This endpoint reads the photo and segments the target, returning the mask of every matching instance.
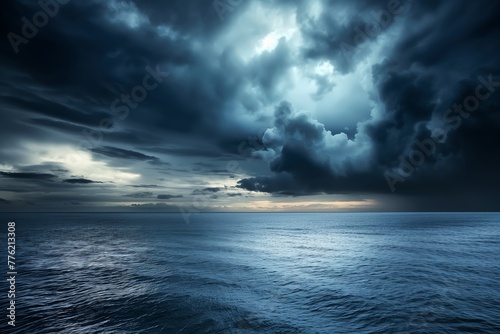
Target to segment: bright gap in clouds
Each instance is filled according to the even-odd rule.
[[[281,38],[284,38],[290,46],[291,44],[294,48],[298,48],[299,44],[298,35],[298,28],[296,25],[294,14],[289,13],[280,17],[276,17],[270,24],[268,28],[270,31],[263,37],[259,39],[255,47],[255,51],[254,55],[259,55],[265,52],[270,52],[274,50],[277,46]]]
[[[128,172],[126,167],[114,167],[110,166],[105,162],[93,160],[92,154],[87,151],[75,149],[74,147],[67,145],[50,145],[26,144],[25,151],[31,158],[30,164],[35,165],[47,163],[56,163],[60,164],[69,170],[69,174],[76,177],[88,179],[101,182],[111,182],[115,184],[122,185],[129,184],[130,182],[140,178],[141,174],[132,173]]]
[[[229,49],[242,60],[244,64],[248,64],[252,60],[266,52],[272,52],[278,45],[281,38],[285,39],[288,47],[292,50],[298,50],[301,43],[300,29],[296,20],[295,11],[291,9],[284,10],[275,8],[267,4],[259,2],[255,2],[248,5],[245,11],[240,14],[237,19],[220,32],[221,33],[212,44],[217,52],[223,52]]]
[[[261,53],[267,51],[271,51],[275,49],[278,43],[279,38],[277,33],[275,32],[271,32],[259,41],[259,43],[256,48],[256,52]]]

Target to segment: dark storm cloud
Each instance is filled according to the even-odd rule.
[[[149,198],[153,197],[153,193],[149,192],[135,192],[137,193],[133,193],[129,194],[123,196],[127,197],[134,198],[138,199]]]
[[[212,141],[223,141],[226,133],[239,132],[238,139],[252,132],[245,124],[227,128],[217,122],[229,101],[234,100],[249,74],[256,85],[266,86],[262,94],[270,94],[274,89],[274,84],[286,69],[282,58],[287,56],[285,42],[274,52],[244,69],[229,56],[211,55],[219,58],[219,65],[214,69],[207,56],[193,46],[199,44],[211,46],[210,38],[224,28],[209,2],[198,1],[188,4],[183,1],[172,1],[161,5],[155,1],[101,3],[96,1],[72,2],[60,7],[59,13],[26,44],[20,45],[20,52],[15,54],[10,43],[2,43],[2,65],[0,69],[7,84],[0,99],[4,105],[18,112],[41,115],[46,118],[28,118],[25,123],[71,136],[75,143],[84,140],[88,141],[86,146],[100,153],[116,157],[117,153],[100,148],[104,141],[117,146],[132,145],[139,147],[146,144],[175,140],[175,136],[166,137],[168,131],[188,133],[195,138],[210,135]],[[128,107],[126,115],[112,107],[113,102],[142,83],[150,68],[156,69],[158,65],[171,74],[136,107]],[[21,17],[29,18],[39,9],[35,3],[20,0],[15,4],[2,2],[2,31],[21,33],[23,23]],[[185,148],[163,148],[161,153],[180,156],[220,157],[221,149],[201,150],[192,145]],[[135,11],[147,17],[147,21],[132,28],[127,26],[127,13],[123,14],[121,10]],[[113,131],[97,129],[103,120],[112,120]],[[33,132],[31,138],[50,138],[50,132]],[[124,130],[114,131],[115,125],[126,126]]]
[[[53,173],[64,174],[68,173],[70,171],[69,170],[63,167],[63,165],[56,163],[43,163],[41,164],[35,165],[17,166],[17,170],[21,172],[38,172],[42,173],[46,171],[49,171]]]
[[[221,188],[215,187],[208,187],[210,188],[198,189],[197,189],[193,191],[193,195],[201,195],[212,194],[217,193],[221,191]]]
[[[183,198],[183,195],[157,195],[157,198],[161,200],[168,200],[178,198]]]
[[[135,126],[180,131],[191,131],[210,117],[215,117],[227,99],[238,86],[225,81],[229,79],[223,72],[211,70],[201,54],[191,48],[194,41],[202,41],[202,33],[210,33],[206,29],[210,27],[214,31],[220,28],[216,15],[207,15],[211,6],[203,2],[193,3],[188,11],[184,1],[174,1],[164,4],[140,2],[124,8],[129,9],[137,8],[154,15],[148,18],[151,22],[134,29],[126,28],[126,22],[110,22],[110,17],[119,16],[120,12],[114,13],[113,4],[92,2],[83,3],[71,2],[61,8],[59,13],[26,45],[22,45],[21,51],[16,55],[8,43],[2,43],[2,56],[4,63],[3,71],[6,79],[13,83],[9,90],[9,96],[2,96],[3,103],[19,110],[50,116],[53,121],[63,121],[95,128],[113,112],[111,103],[122,94],[129,94],[132,88],[143,82],[147,66],[154,67],[162,62],[164,69],[188,67],[189,73],[172,71],[170,82],[164,82],[143,101],[137,109],[131,109],[126,122]],[[10,3],[2,3],[3,31],[20,32],[22,27],[21,16],[29,17],[36,5],[20,1],[14,6]],[[28,92],[18,87],[26,87],[29,81],[24,78],[23,73],[27,73],[41,86],[51,86],[42,98],[37,91]],[[152,23],[172,29],[177,37],[165,35],[151,27]],[[55,101],[66,95],[71,103],[78,105],[79,110]],[[190,21],[194,16],[204,19]],[[218,91],[215,95],[212,86]]]
[[[409,148],[416,149],[416,143],[432,136],[426,125],[434,118],[444,121],[449,129],[451,124],[447,110],[466,102],[468,96],[475,96],[479,84],[485,91],[484,78],[491,77],[498,87],[485,101],[481,101],[474,113],[459,126],[452,128],[443,144],[436,143],[436,153],[428,158],[413,180],[400,187],[403,192],[426,194],[432,192],[461,193],[463,203],[468,197],[467,192],[481,190],[485,193],[495,193],[494,188],[500,181],[496,173],[491,173],[500,167],[499,159],[492,152],[491,143],[498,138],[500,95],[498,90],[500,79],[500,65],[496,56],[499,51],[492,42],[500,35],[500,25],[496,18],[500,10],[500,5],[484,2],[468,3],[465,7],[451,2],[441,2],[436,15],[426,14],[429,22],[416,29],[406,25],[400,41],[396,46],[391,61],[386,61],[374,69],[374,78],[387,111],[386,121],[372,126],[369,132],[376,148],[375,155],[382,166],[390,166],[390,160],[397,161],[399,153],[408,156]],[[424,1],[414,14],[415,19],[424,13],[421,9],[429,4]],[[458,112],[452,112],[453,117],[459,116]],[[419,45],[414,48],[409,45]],[[434,33],[430,33],[431,26]]]
[[[314,161],[308,161],[303,165],[310,170],[305,170],[298,175],[286,172],[279,173],[271,176],[261,176],[243,179],[238,181],[238,187],[244,189],[251,191],[270,193],[279,195],[296,196],[302,196],[325,193],[328,194],[347,194],[368,193],[381,193],[388,192],[386,184],[383,175],[383,170],[363,173],[352,173],[349,178],[336,175],[329,170],[326,166],[316,165]]]
[[[107,146],[91,149],[92,152],[107,156],[113,158],[125,159],[145,161],[149,161],[153,160],[154,161],[158,160],[158,158],[152,156],[148,156],[138,152]]]
[[[153,156],[149,156],[135,151],[129,150],[113,147],[107,146],[89,149],[94,153],[99,154],[111,158],[130,160],[145,161],[155,165],[166,164],[168,165],[168,163],[164,163],[158,158]]]
[[[454,207],[448,194],[454,194],[459,209],[473,193],[478,196],[468,208],[481,202],[490,209],[499,201],[500,163],[496,146],[499,141],[500,71],[498,39],[500,35],[500,3],[492,1],[461,2],[446,0],[399,1],[395,0],[321,0],[319,14],[310,15],[311,1],[245,1],[221,21],[210,1],[90,1],[68,2],[16,52],[7,37],[0,44],[0,98],[2,122],[0,159],[12,166],[0,172],[5,192],[82,191],[100,182],[78,177],[68,166],[41,164],[30,155],[45,144],[75,145],[83,140],[93,159],[108,166],[129,168],[135,162],[146,162],[148,170],[128,170],[143,177],[127,187],[150,189],[160,174],[197,176],[216,175],[220,176],[246,175],[237,183],[241,189],[284,196],[348,193],[390,193],[384,173],[398,171],[401,156],[407,158],[440,127],[446,132],[446,140],[435,143],[435,150],[413,174],[397,185],[397,194],[410,198],[417,208],[435,208],[441,197],[446,208]],[[349,134],[334,133],[314,116],[293,109],[302,103],[279,101],[302,98],[289,95],[302,89],[291,84],[294,73],[304,67],[313,66],[319,61],[328,61],[335,69],[337,78],[355,73],[359,68],[370,64],[369,75],[363,78],[373,109],[370,118],[360,118],[356,129],[346,130]],[[257,4],[280,11],[293,10],[301,40],[300,44],[284,37],[278,38],[274,49],[251,56],[254,46],[237,49],[236,44],[246,39],[249,30],[265,36],[259,25],[264,18],[253,15],[250,20],[244,16],[246,10]],[[11,32],[22,35],[23,17],[30,19],[40,8],[38,2],[20,0],[0,2],[0,32],[5,37]],[[491,95],[472,113],[454,111],[454,104],[462,103],[475,93],[479,76],[490,81]],[[327,96],[335,96],[343,87],[322,74],[309,74],[316,88],[312,95],[318,105]],[[155,79],[154,71],[169,74],[156,80],[155,85],[140,102],[125,103],[150,78]],[[223,168],[231,161],[269,161],[267,170],[250,165],[231,173]],[[198,183],[184,193],[219,196],[223,189],[218,187],[205,188]],[[154,202],[133,207],[140,210],[175,210],[174,206]],[[147,191],[125,195],[132,198],[154,198],[156,194]],[[332,104],[332,112],[351,114],[352,110]],[[117,195],[99,195],[99,200],[125,196],[123,190]],[[183,196],[164,194],[155,198],[167,200]],[[165,157],[178,168],[165,170]],[[366,33],[367,27],[375,28],[378,23],[380,29],[372,35]],[[248,145],[248,136],[258,136],[253,145]],[[67,198],[66,203],[85,202],[77,198]],[[190,167],[197,161],[204,161],[194,169]],[[29,143],[39,144],[28,152]],[[43,203],[43,197],[34,197],[37,203]],[[177,183],[188,183],[189,179],[178,179]],[[3,200],[14,202],[2,192]]]
[[[26,97],[20,98],[9,96],[4,96],[2,99],[4,105],[13,107],[18,110],[42,115],[50,117],[75,124],[93,127],[97,127],[102,119],[109,118],[110,114],[99,112],[85,113],[76,109],[65,106],[61,104],[46,100],[42,98],[34,97],[30,100],[26,99]]]
[[[304,14],[298,16],[306,41],[306,45],[303,50],[304,59],[327,59],[334,62],[338,70],[344,73],[351,71],[358,61],[363,58],[358,55],[366,52],[366,43],[375,40],[385,31],[396,25],[402,16],[413,10],[413,0],[378,0],[366,1],[362,0],[354,1],[331,1],[322,1],[328,9],[323,11],[317,19],[312,19]],[[344,13],[340,19],[338,13]]]
[[[424,122],[430,121],[436,106],[436,94],[440,88],[434,87],[433,78],[424,74],[412,73],[398,73],[390,71],[382,70],[381,67],[390,66],[385,64],[374,68],[374,78],[378,88],[380,99],[384,102],[384,106],[386,110],[386,117],[379,122],[375,122],[368,124],[366,130],[373,142],[375,147],[375,154],[381,164],[386,165],[392,163],[411,141],[415,136],[415,127]],[[424,127],[420,127],[421,131],[425,131]]]
[[[58,176],[55,175],[46,173],[42,173],[20,172],[0,172],[0,176],[2,176],[8,178],[18,179],[39,180],[52,180]]]
[[[254,65],[249,70],[248,77],[255,81],[256,87],[260,87],[269,100],[276,98],[276,94],[282,93],[276,88],[278,88],[278,83],[281,79],[283,75],[285,75],[293,61],[291,57],[291,51],[288,47],[284,38],[281,38],[274,52],[270,53],[266,53],[258,59]]]
[[[73,184],[88,184],[101,183],[103,182],[95,181],[91,180],[82,178],[73,178],[71,179],[67,179],[63,180],[63,182]]]
[[[256,177],[239,181],[239,187],[253,191],[295,195],[304,195],[321,193],[352,192],[362,189],[368,191],[372,191],[374,182],[370,176],[377,178],[374,172],[360,172],[356,170],[353,161],[344,161],[355,150],[347,146],[349,142],[346,136],[331,137],[330,133],[326,131],[323,125],[304,114],[296,114],[289,102],[283,102],[275,108],[275,127],[271,133],[264,136],[263,141],[268,148],[276,150],[279,154],[270,162],[270,170],[275,173],[275,177]],[[327,140],[335,140],[334,144],[329,144]],[[332,160],[338,160],[338,163],[332,163]],[[347,178],[346,173],[352,174]]]
[[[372,67],[373,79],[383,115],[358,125],[358,144],[361,138],[369,139],[371,148],[365,156],[370,168],[362,168],[351,160],[344,161],[337,170],[331,161],[343,158],[322,153],[327,145],[322,128],[305,116],[290,116],[291,112],[280,104],[275,114],[275,128],[280,134],[269,138],[265,144],[278,149],[278,156],[270,162],[270,169],[275,175],[257,177],[240,180],[239,187],[249,190],[281,194],[297,194],[350,192],[383,193],[389,191],[383,172],[400,166],[399,156],[408,157],[412,151],[419,148],[419,143],[432,136],[433,122],[441,122],[448,135],[444,143],[435,142],[436,153],[427,157],[424,165],[398,186],[399,193],[405,195],[454,194],[456,207],[469,201],[467,208],[473,207],[491,209],[492,205],[482,205],[482,198],[493,196],[498,200],[499,175],[494,170],[500,169],[500,162],[493,146],[498,140],[500,96],[500,64],[497,56],[499,52],[497,40],[500,35],[500,23],[496,18],[500,12],[500,5],[489,2],[477,2],[464,5],[449,1],[426,2],[414,2],[398,38],[392,42],[395,46],[381,63]],[[496,87],[496,91],[454,129],[450,129],[450,124],[444,116],[453,105],[463,103],[491,73],[490,87]],[[344,65],[339,53],[339,43],[348,38],[343,29],[327,29],[322,32],[313,28],[319,34],[336,33],[332,49],[324,49],[323,55],[312,48],[305,54],[309,57],[327,57],[329,50],[336,50],[331,60],[345,72],[352,69]],[[417,208],[436,207],[422,196],[422,200],[412,200]],[[359,23],[354,15],[346,26],[347,31]],[[470,199],[471,192],[485,194],[478,200]],[[363,2],[359,1],[352,5],[362,6]],[[352,147],[352,155],[356,155],[356,148]],[[483,92],[487,90],[487,85],[482,85]],[[321,18],[326,21],[327,12]],[[313,34],[312,39],[321,37]],[[364,16],[364,11],[357,16]]]

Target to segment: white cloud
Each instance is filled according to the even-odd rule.
[[[144,24],[149,23],[149,18],[138,10],[134,3],[123,1],[116,0],[112,0],[108,2],[108,8],[110,12],[110,17],[111,21],[115,23],[119,23],[127,25],[130,29],[136,29]]]
[[[96,181],[108,182],[112,182],[118,185],[122,185],[127,184],[139,178],[140,174],[130,172],[127,167],[113,167],[109,166],[104,162],[94,160],[91,153],[87,151],[77,149],[69,145],[53,145],[45,144],[41,145],[33,143],[23,145],[26,155],[30,157],[30,163],[34,165],[46,163],[59,163],[67,169],[71,175],[82,177]]]

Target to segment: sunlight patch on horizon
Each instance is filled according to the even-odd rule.
[[[370,199],[361,201],[332,201],[328,202],[314,201],[295,202],[291,203],[285,202],[259,201],[255,201],[250,205],[245,207],[255,211],[328,211],[338,211],[366,209],[375,208],[377,201]]]

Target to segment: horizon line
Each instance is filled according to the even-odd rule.
[[[67,214],[76,213],[87,213],[91,214],[98,213],[104,213],[108,214],[115,213],[120,213],[142,214],[146,213],[167,214],[195,214],[218,213],[228,213],[226,214],[235,213],[278,213],[323,213],[327,214],[336,213],[342,214],[347,213],[500,213],[500,211],[206,211],[194,212],[154,211],[132,212],[134,211],[35,211],[30,212],[14,211],[0,211],[0,214],[15,214],[19,213],[28,214],[55,213]]]

